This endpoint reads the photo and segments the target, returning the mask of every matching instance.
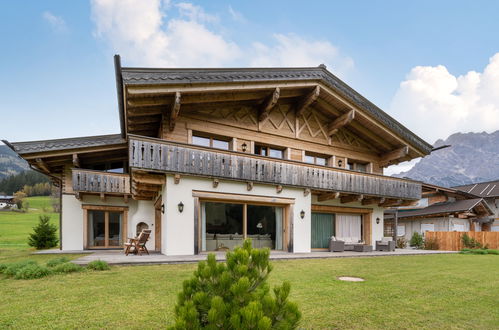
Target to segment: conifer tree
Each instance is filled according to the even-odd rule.
[[[269,261],[270,249],[252,249],[251,240],[247,239],[242,247],[238,247],[232,252],[227,252],[226,263],[217,263],[214,254],[210,254],[206,261],[199,262],[198,267],[191,279],[184,281],[182,291],[178,296],[178,301],[175,307],[176,321],[172,329],[199,329],[203,328],[214,329],[291,329],[296,328],[301,317],[300,311],[295,303],[288,301],[290,290],[290,284],[286,281],[280,286],[275,287],[272,293],[267,282],[268,277],[272,267]]]
[[[30,234],[28,240],[28,244],[33,247],[37,249],[44,249],[51,248],[57,246],[58,240],[56,233],[57,231],[57,227],[49,222],[50,221],[50,217],[46,215],[39,215],[39,224],[33,228],[34,232]]]

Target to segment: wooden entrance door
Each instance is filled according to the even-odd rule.
[[[311,222],[311,249],[325,249],[329,248],[329,243],[330,237],[334,235],[335,230],[334,225],[334,214],[324,213],[312,213]]]
[[[155,204],[155,225],[154,223],[155,231],[155,251],[161,252],[161,227],[162,229],[161,222],[162,216],[161,209],[161,196]]]

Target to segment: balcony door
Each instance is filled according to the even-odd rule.
[[[126,231],[127,221],[127,209],[120,207],[86,206],[85,204],[84,209],[85,218],[84,219],[84,246],[88,249],[105,249],[122,248],[126,239],[127,229]]]

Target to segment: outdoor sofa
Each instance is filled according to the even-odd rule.
[[[392,238],[393,237],[383,237],[382,240],[378,241],[376,241],[376,251],[395,251],[395,247],[396,243]]]

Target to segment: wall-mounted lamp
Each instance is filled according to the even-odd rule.
[[[378,216],[376,219],[376,224],[379,224],[380,223],[380,219]]]
[[[302,220],[305,216],[305,211],[303,210],[301,210],[300,215],[300,216]]]
[[[163,203],[161,206],[161,212],[163,215],[165,210],[165,206]]]
[[[340,159],[339,161],[338,159],[338,167],[342,167],[343,163],[344,162]]]
[[[184,208],[184,205],[181,201],[178,205],[178,210],[181,214],[182,213]]]
[[[245,142],[240,146],[242,147],[242,151],[245,152],[247,151],[247,145]]]

